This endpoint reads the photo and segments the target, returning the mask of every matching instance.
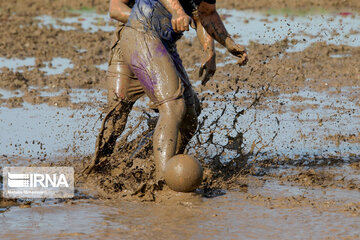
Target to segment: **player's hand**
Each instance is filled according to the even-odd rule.
[[[171,19],[172,26],[175,32],[180,32],[187,31],[189,30],[190,18],[184,11],[179,11],[179,12],[172,15],[172,21]]]
[[[226,41],[226,47],[231,54],[239,58],[241,58],[240,59],[237,64],[241,66],[246,65],[248,61],[248,59],[245,47],[241,45],[237,44],[230,38],[229,37]]]
[[[215,73],[216,71],[216,56],[214,52],[212,52],[207,54],[206,53],[206,57],[203,60],[201,66],[199,70],[199,78],[201,78],[203,76],[201,83],[204,87],[206,84]],[[205,75],[204,73],[205,70]]]

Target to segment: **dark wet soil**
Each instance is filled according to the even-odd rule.
[[[322,9],[340,11],[338,10],[360,11],[360,3],[356,0],[349,0],[345,1],[339,0],[319,0],[315,2],[311,0],[296,1],[292,0],[257,1],[233,0],[225,0],[217,2],[217,7],[221,8],[238,9],[238,10],[251,9],[255,10],[284,9],[296,11],[313,10],[324,10]],[[4,1],[0,5],[3,12],[7,13],[16,12],[21,15],[34,16],[45,13],[48,14],[60,16],[67,15],[67,11],[73,9],[84,9],[95,8],[98,12],[103,13],[108,12],[108,1],[94,0],[70,1],[61,1],[51,2],[47,0],[24,0],[24,1],[12,3]]]

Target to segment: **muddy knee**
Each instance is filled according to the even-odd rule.
[[[160,117],[163,118],[168,118],[169,121],[173,121],[178,123],[180,124],[184,117],[186,109],[184,100],[181,98],[177,99],[172,101],[166,102],[162,104],[158,107],[160,113]]]
[[[121,100],[126,100],[130,97],[127,94],[128,85],[127,81],[124,80],[120,78],[114,78],[108,77],[107,83],[108,85],[108,102],[111,106],[111,103]]]

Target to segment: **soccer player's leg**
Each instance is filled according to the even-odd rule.
[[[144,92],[137,78],[131,71],[126,63],[124,62],[119,44],[117,44],[112,50],[107,74],[108,96],[108,110],[103,120],[101,128],[96,142],[95,153],[95,159],[97,163],[101,157],[108,156],[112,154],[118,138],[121,135],[125,128],[128,116],[136,100],[142,96]]]
[[[169,159],[175,155],[179,129],[185,113],[185,102],[183,96],[183,86],[181,80],[178,75],[174,64],[167,50],[159,39],[150,35],[142,33],[130,28],[126,28],[123,34],[124,39],[128,44],[123,44],[124,56],[132,71],[140,81],[144,90],[156,107],[157,105],[159,112],[159,119],[156,126],[153,138],[153,142],[154,158],[156,163],[158,178],[162,178],[166,163]]]

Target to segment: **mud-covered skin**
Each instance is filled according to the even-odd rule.
[[[188,31],[189,29],[190,18],[189,17],[185,12],[183,8],[180,3],[176,0],[160,0],[160,1],[169,12],[172,16],[171,23],[172,27],[175,32],[179,32]]]
[[[183,90],[179,86],[183,84],[185,88],[189,86],[188,77],[182,76],[187,74],[181,70],[179,76],[182,82],[177,81],[176,72],[173,71],[174,66],[169,66],[167,52],[173,56],[176,52],[174,44],[183,34],[177,33],[188,29],[188,19],[184,18],[186,10],[192,14],[196,9],[195,5],[182,9],[187,5],[182,5],[175,0],[170,0],[154,1],[144,0],[136,2],[128,21],[124,30],[120,44],[122,49],[125,62],[140,81],[146,93],[153,102],[155,104],[159,106],[160,117],[154,135],[154,155],[158,170],[158,175],[161,179],[167,160],[175,154],[178,138],[178,131],[186,110],[183,100],[178,98]],[[197,22],[201,23],[209,34],[225,46],[234,55],[241,58],[240,64],[246,64],[247,58],[245,50],[242,46],[234,44],[215,9],[215,1],[208,2],[206,1],[198,1],[199,13]],[[202,44],[212,44],[212,46],[205,46],[210,52],[214,50],[213,43],[205,40],[209,37],[203,32],[199,31]],[[209,64],[204,66],[200,70],[200,75],[203,69],[214,70],[214,64]],[[182,66],[181,62],[177,63],[177,57],[171,57],[176,68]],[[203,81],[204,85],[214,72],[208,72]],[[190,126],[195,128],[189,130],[190,135],[196,130],[196,123],[190,123]],[[211,56],[206,62],[214,63],[214,57]],[[188,108],[195,104],[186,104]],[[195,119],[195,116],[186,119]],[[214,21],[211,25],[209,21]],[[186,94],[184,94],[186,102]]]
[[[196,20],[201,22],[202,25],[209,35],[222,45],[227,48],[228,51],[235,56],[240,58],[238,64],[241,66],[246,64],[248,60],[246,52],[245,47],[235,43],[231,36],[227,31],[219,15],[216,10],[215,1],[205,0],[207,1],[198,1],[196,15],[193,10],[190,15]],[[181,5],[178,0],[161,0],[162,5],[160,4],[155,4],[151,7],[155,7],[162,8],[164,5],[168,12],[170,13],[172,28],[175,32],[179,32],[178,29],[184,29],[180,31],[189,30],[184,28],[181,24],[189,23],[183,20],[184,19],[183,15],[187,9],[183,9],[184,5],[185,4]],[[141,13],[136,15],[140,15],[139,19],[144,22],[142,19],[143,17]],[[156,31],[160,36],[164,34],[162,32]],[[154,19],[154,17],[150,16],[145,16],[151,19]],[[169,17],[165,13],[163,17]],[[145,27],[149,24],[144,23]],[[130,16],[130,24],[132,18]],[[135,25],[134,23],[129,25]],[[166,32],[171,31],[171,29]]]
[[[183,84],[187,77],[183,81],[180,74],[187,74],[183,71],[177,71],[177,67],[182,66],[180,61],[178,65],[175,58],[174,60],[164,47],[161,41],[153,36],[142,33],[130,28],[125,28],[122,34],[122,38],[119,43],[125,61],[131,70],[137,77],[147,95],[158,108],[160,115],[154,135],[154,156],[157,163],[157,167],[160,177],[165,167],[166,161],[175,154],[177,143],[179,130],[187,128],[193,128],[190,132],[184,134],[194,133],[197,127],[194,94],[190,87]],[[195,121],[189,123],[188,126],[181,128],[182,121],[186,113],[186,121]],[[190,91],[183,91],[185,87]],[[189,82],[185,82],[189,85]]]
[[[241,66],[246,64],[248,60],[246,51],[245,47],[235,43],[235,42],[227,31],[219,15],[216,10],[215,4],[210,4],[205,2],[201,2],[198,9],[199,13],[199,18],[202,24],[208,33],[217,41],[225,47],[229,52],[235,56],[240,58],[238,64]]]
[[[124,59],[119,58],[120,54],[121,44],[120,40],[112,50],[114,52],[111,58],[107,74],[108,90],[108,104],[110,109],[104,120],[100,132],[113,132],[104,135],[100,133],[96,144],[95,161],[97,164],[100,158],[111,154],[115,146],[116,140],[122,133],[126,124],[127,118],[135,101],[145,94],[144,89],[149,89],[148,94],[155,104],[158,105],[163,102],[184,97],[186,104],[186,114],[185,119],[179,126],[180,130],[179,143],[177,148],[177,152],[183,152],[188,142],[191,138],[195,131],[197,126],[196,120],[200,110],[199,102],[196,95],[192,89],[190,83],[186,82],[184,91],[181,83],[177,81],[178,85],[172,95],[165,98],[153,95],[152,85],[149,78],[142,78],[138,79],[135,75],[124,62]],[[173,55],[165,61],[165,65],[174,61],[176,69],[173,78],[180,79],[176,76],[182,76],[183,81],[187,81],[188,77],[177,55]],[[138,70],[138,74],[142,76],[147,76],[151,74],[142,73]],[[145,64],[149,65],[152,60],[150,60]],[[172,65],[168,65],[167,68],[172,68]],[[157,99],[163,99],[159,103]],[[112,108],[115,106],[116,111]],[[138,59],[146,59],[142,57]],[[116,114],[113,116],[110,114]]]
[[[111,154],[115,146],[116,140],[122,133],[126,124],[127,116],[131,112],[131,107],[137,99],[146,93],[156,106],[171,100],[175,100],[183,95],[186,105],[184,121],[179,124],[175,124],[177,129],[179,129],[180,133],[169,135],[179,141],[175,145],[176,152],[180,153],[184,152],[186,146],[195,132],[197,127],[197,117],[200,111],[199,102],[196,95],[193,91],[186,72],[176,51],[176,47],[171,44],[165,44],[166,49],[161,50],[163,44],[159,43],[150,47],[163,54],[170,51],[171,59],[159,64],[160,66],[164,66],[173,61],[177,74],[181,80],[177,90],[170,96],[155,96],[152,82],[150,76],[155,78],[154,71],[146,72],[139,71],[140,67],[131,70],[123,58],[121,49],[126,49],[126,47],[121,47],[121,36],[123,29],[122,23],[128,20],[130,7],[135,3],[124,0],[110,1],[110,15],[121,23],[115,33],[115,40],[112,45],[107,75],[108,89],[108,100],[109,106],[116,106],[117,112],[112,107],[110,111],[123,115],[123,117],[110,116],[107,114],[103,122],[96,144],[96,148],[93,165],[98,163],[100,157]],[[214,43],[211,37],[203,28],[200,21],[197,18],[197,27],[198,37],[206,54],[200,69],[200,74],[205,73],[203,84],[205,84],[216,71],[215,58]],[[145,63],[142,59],[149,59],[149,57],[137,56],[128,61],[133,65],[144,66],[150,65],[151,60]],[[112,130],[107,126],[108,118],[112,118],[113,127],[119,127]],[[105,127],[109,131],[114,131],[105,138],[104,138]],[[158,32],[165,28],[162,21],[158,26]],[[169,83],[154,84],[160,86],[166,86],[168,92]],[[160,169],[164,169],[165,161],[162,162]],[[125,109],[122,113],[120,109],[120,105]],[[157,138],[159,130],[153,135]],[[172,68],[172,66],[168,66],[164,69]],[[139,80],[136,75],[141,76]],[[165,92],[160,90],[155,92]],[[184,85],[185,90],[181,89]],[[142,60],[139,64],[138,60]],[[117,123],[115,121],[122,121]]]
[[[86,169],[86,173],[92,170],[94,166],[98,164],[101,157],[107,156],[111,154],[115,146],[116,140],[122,133],[126,124],[127,118],[135,101],[147,92],[147,94],[155,104],[155,106],[167,101],[179,98],[184,96],[186,103],[186,121],[183,121],[178,128],[180,132],[176,137],[179,141],[176,148],[178,152],[183,152],[188,142],[195,132],[197,126],[196,119],[199,113],[199,102],[195,94],[191,88],[187,75],[176,50],[172,50],[171,56],[171,60],[167,60],[165,64],[173,61],[175,65],[177,73],[182,81],[177,88],[176,93],[168,99],[164,99],[159,103],[157,97],[152,95],[154,91],[152,87],[151,79],[144,77],[145,75],[137,70],[132,71],[124,60],[121,51],[120,42],[124,24],[128,19],[131,9],[135,2],[126,0],[116,0],[110,2],[110,16],[119,21],[119,26],[115,32],[110,54],[109,65],[107,73],[108,95],[108,105],[110,109],[103,121],[99,135],[97,138],[93,163]],[[205,35],[203,30],[199,35],[200,42],[204,44],[209,44],[212,40],[210,36]],[[152,47],[161,52],[166,53],[166,49],[160,50],[161,44]],[[142,76],[140,81],[134,73],[137,71]],[[139,65],[149,65],[150,63],[143,62]],[[204,46],[204,50],[213,50],[205,46]],[[214,61],[209,59],[204,64]],[[212,71],[210,66],[206,71]],[[153,73],[147,73],[148,76],[153,75]],[[185,91],[181,88],[185,85]],[[130,61],[137,61],[134,58]],[[143,59],[140,56],[138,60]],[[199,29],[201,25],[199,22]]]
[[[207,32],[202,25],[198,15],[198,11],[197,11],[193,13],[193,18],[196,24],[196,27],[197,35],[201,44],[202,45],[205,52],[206,53],[202,61],[201,68],[200,66],[199,73],[199,78],[203,77],[201,83],[204,87],[206,84],[215,73],[216,71],[216,60],[215,45],[214,40]]]
[[[111,0],[110,2],[109,13],[111,18],[116,20],[122,23],[126,23],[131,12],[131,9],[135,2],[135,0]]]
[[[107,73],[108,103],[108,111],[104,118],[96,140],[94,156],[89,166],[86,167],[83,171],[86,175],[93,171],[98,167],[101,158],[112,154],[117,140],[124,130],[128,116],[136,100],[142,96],[144,92],[141,86],[135,76],[124,63],[120,55],[118,43],[120,39],[121,32],[130,15],[131,9],[135,2],[134,0],[111,0],[110,3],[109,12],[111,17],[119,22],[113,37],[114,39],[111,45],[109,60],[109,65]]]

